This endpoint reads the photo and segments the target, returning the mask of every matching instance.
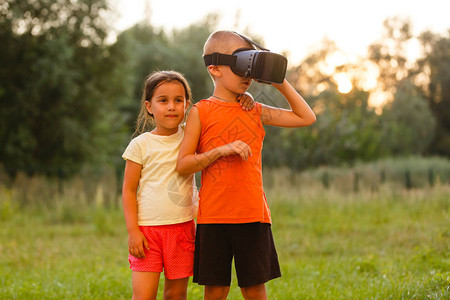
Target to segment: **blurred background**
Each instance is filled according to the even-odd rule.
[[[63,179],[85,172],[94,173],[115,172],[119,178],[123,165],[121,153],[130,139],[139,105],[142,83],[146,75],[155,70],[174,69],[184,73],[191,84],[195,101],[210,96],[212,84],[202,63],[202,45],[212,31],[225,28],[240,31],[271,49],[285,54],[290,60],[287,78],[311,105],[319,119],[312,127],[301,129],[265,128],[268,132],[264,148],[264,167],[286,167],[299,172],[322,166],[352,165],[386,158],[412,156],[449,158],[450,150],[450,22],[445,13],[445,1],[432,1],[425,7],[416,1],[389,6],[363,7],[355,1],[344,1],[339,8],[330,0],[321,10],[316,3],[282,1],[273,9],[268,2],[238,1],[208,5],[206,1],[189,2],[137,1],[43,1],[34,0],[18,1],[6,0],[0,6],[1,61],[0,66],[0,142],[0,172],[7,177],[42,175]],[[250,90],[258,101],[285,107],[287,103],[270,87],[255,83]],[[422,31],[415,28],[414,22],[418,22]]]
[[[192,88],[195,102],[211,95],[213,86],[202,60],[203,44],[210,33],[218,29],[236,30],[270,49],[289,57],[287,78],[312,107],[318,122],[306,128],[290,129],[267,127],[263,153],[264,184],[274,218],[274,232],[285,277],[267,286],[274,299],[426,299],[443,299],[450,295],[450,234],[449,230],[450,168],[450,24],[448,1],[268,1],[22,0],[2,0],[0,7],[0,299],[125,299],[130,295],[130,274],[127,266],[126,232],[121,210],[121,189],[124,161],[121,156],[132,135],[139,107],[144,77],[156,70],[173,69],[185,74]],[[276,90],[268,85],[253,83],[250,91],[257,101],[286,108],[287,103]],[[190,299],[202,299],[200,286],[189,284]],[[231,290],[232,299],[240,295],[239,289]]]

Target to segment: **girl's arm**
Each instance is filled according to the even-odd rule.
[[[251,153],[250,146],[239,140],[233,142],[213,149],[207,152],[196,154],[198,143],[200,138],[201,128],[201,124],[197,108],[194,106],[190,110],[186,124],[183,141],[180,146],[176,170],[182,175],[188,175],[202,170],[214,162],[214,161],[223,156],[234,155],[240,155],[243,160],[246,160]]]
[[[142,165],[127,159],[125,169],[122,196],[124,215],[129,238],[128,245],[130,254],[138,258],[145,258],[144,247],[147,249],[149,248],[147,239],[145,237],[139,229],[137,214],[137,192],[142,166]]]
[[[285,78],[283,84],[271,84],[280,91],[290,104],[291,110],[262,105],[261,119],[263,124],[281,127],[304,127],[313,124],[316,120],[315,114],[303,98],[297,92]]]

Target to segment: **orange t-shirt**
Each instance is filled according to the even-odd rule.
[[[210,98],[199,102],[195,105],[198,109],[201,126],[201,133],[197,150],[199,154],[240,139],[251,147],[252,155],[245,161],[238,155],[221,157],[203,170],[201,176],[201,188],[199,194],[199,206],[197,222],[201,224],[224,223],[249,223],[254,222],[271,223],[270,211],[263,188],[262,175],[261,153],[265,132],[261,120],[261,104],[256,102],[254,108],[250,111],[244,111],[238,103],[229,103]]]

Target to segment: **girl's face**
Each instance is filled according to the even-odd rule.
[[[154,134],[163,135],[170,135],[177,132],[179,124],[183,121],[187,106],[184,87],[179,81],[173,81],[160,84],[156,89],[150,101],[146,101],[145,104],[148,112],[153,115],[157,127],[153,131]]]

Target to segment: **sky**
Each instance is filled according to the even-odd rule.
[[[275,52],[287,52],[290,65],[295,65],[302,61],[307,55],[319,47],[321,41],[325,38],[335,41],[340,50],[352,56],[366,56],[368,46],[382,38],[383,22],[386,18],[397,16],[409,18],[412,22],[415,36],[428,29],[436,33],[445,34],[450,28],[450,0],[429,0],[425,1],[409,0],[379,0],[375,1],[353,0],[311,0],[307,1],[299,0],[227,0],[223,1],[205,0],[112,0],[113,4],[117,9],[116,30],[121,31],[146,18],[146,1],[150,11],[147,16],[153,26],[169,31],[186,27],[193,23],[201,21],[210,13],[215,13],[219,15],[218,29],[228,29],[240,32],[246,31],[263,38],[266,47]]]

